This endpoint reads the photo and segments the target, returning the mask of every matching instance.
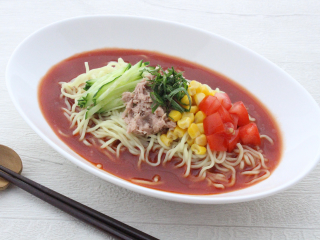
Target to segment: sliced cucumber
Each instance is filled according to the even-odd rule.
[[[136,86],[143,78],[146,67],[149,63],[147,62],[145,63],[141,60],[133,66],[130,64],[128,64],[124,67],[114,71],[101,77],[97,79],[88,80],[84,89],[86,91],[83,95],[78,101],[78,105],[82,108],[87,108],[86,118],[92,117],[91,116],[96,113],[101,113],[124,107],[123,101],[121,100],[123,92],[127,92],[128,91],[132,92]]]
[[[91,105],[93,102],[93,98],[94,96],[101,87],[106,84],[113,81],[118,78],[127,70],[132,66],[129,64],[127,64],[127,65],[110,73],[103,76],[97,79],[87,81],[87,83],[91,84],[93,81],[93,83],[90,88],[86,91],[81,99],[79,99],[78,104],[81,108],[84,108]]]

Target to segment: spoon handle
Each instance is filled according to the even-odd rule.
[[[80,203],[73,200],[50,189],[33,181],[10,170],[1,165],[0,166],[0,176],[10,182],[33,195],[45,201],[67,213],[81,220],[112,234],[117,237],[124,239],[156,240],[156,238],[127,225],[117,220],[103,214]]]

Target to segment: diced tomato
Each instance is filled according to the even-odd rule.
[[[234,129],[237,129],[238,123],[239,118],[238,115],[234,114],[230,114],[232,119],[234,120],[232,121],[234,125]]]
[[[229,135],[233,134],[234,130],[234,126],[233,123],[229,122],[225,123],[224,124],[224,130],[225,128],[224,132],[228,135]]]
[[[201,101],[199,105],[199,109],[205,113],[208,116],[218,111],[218,110],[221,105],[219,101],[216,97],[212,96],[208,95],[210,96],[207,96]]]
[[[256,124],[254,123],[250,123],[246,125],[239,128],[240,139],[242,144],[249,144],[256,145],[260,145],[261,142],[259,132]]]
[[[223,107],[227,110],[229,110],[230,109],[232,105],[231,101],[229,97],[226,93],[220,92],[216,92],[214,96],[218,99]]]
[[[225,151],[232,152],[236,146],[236,144],[240,141],[240,137],[239,130],[235,130],[234,133],[235,134],[228,134],[221,132],[212,134],[212,135],[207,136],[207,140],[211,150],[220,151]]]
[[[212,102],[212,98],[210,98],[214,96],[207,96],[200,102],[199,107],[199,109],[204,112],[208,109],[209,109]]]
[[[227,151],[228,147],[228,142],[226,138],[224,133],[217,133],[207,136],[207,140],[211,150],[216,151]]]
[[[220,115],[223,122],[232,122],[233,124],[233,119],[228,111],[222,106],[221,106],[218,111]]]
[[[210,135],[219,132],[224,132],[225,129],[224,126],[223,122],[219,114],[220,113],[215,113],[206,117],[203,122],[204,130],[206,135]]]
[[[232,152],[236,146],[236,145],[240,140],[239,130],[235,130],[234,134],[229,137],[228,140],[228,152]]]
[[[235,114],[239,117],[238,122],[238,126],[243,126],[249,123],[249,116],[246,108],[243,102],[239,101],[239,102],[234,103],[229,111],[230,113]]]

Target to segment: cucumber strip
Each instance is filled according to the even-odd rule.
[[[107,84],[102,88],[98,91],[94,98],[97,104],[98,103],[107,97],[108,97],[108,95],[118,87],[126,83],[134,81],[143,78],[141,77],[142,73],[140,70],[141,70],[145,67],[141,67],[142,64],[142,60],[136,64],[128,70],[120,77],[114,81]]]
[[[95,80],[95,81],[89,89],[85,92],[83,96],[79,101],[80,101],[78,105],[83,108],[84,108],[93,104],[93,98],[97,91],[104,85],[109,82],[111,82],[120,77],[125,71],[129,69],[131,65],[129,64],[127,64],[127,65],[110,73]],[[88,80],[91,81],[93,80]]]
[[[146,73],[145,70],[155,69],[152,67],[145,67],[150,64],[147,62],[143,63],[142,59],[132,67],[130,63],[123,67],[105,75],[97,79],[92,79],[87,81],[84,90],[87,90],[78,101],[78,105],[82,108],[87,108],[86,119],[91,117],[94,113],[102,113],[116,109],[124,107],[122,99],[122,93],[128,91],[132,92],[135,88],[138,83],[142,80]]]
[[[142,80],[136,80],[138,81],[131,82],[118,88],[114,91],[112,92],[112,96],[110,96],[102,101],[99,102],[96,106],[92,108],[87,111],[86,118],[91,117],[94,113],[98,112],[100,113],[108,111],[116,106],[120,105],[119,104],[123,107],[123,101],[121,100],[123,91],[124,92],[128,92],[126,91],[132,92],[135,88],[135,86]],[[121,101],[117,100],[120,99]]]
[[[99,79],[91,79],[87,81],[86,82],[86,86],[85,84],[84,90],[86,90],[86,91],[90,89],[90,87]]]
[[[127,65],[101,77],[101,78],[98,79],[88,91],[89,92],[94,92],[98,91],[101,87],[102,86],[107,83],[114,80],[116,78],[122,75],[126,70],[130,69],[131,65],[132,64],[127,64]]]
[[[124,107],[123,102],[121,96],[120,98],[114,99],[112,102],[100,109],[99,113],[102,113],[110,111],[118,108],[122,108]]]
[[[98,112],[101,113],[118,106],[120,105],[123,106],[123,102],[121,98],[115,98],[117,99],[112,99],[111,103],[109,105],[105,105],[103,104],[105,103],[101,102],[89,109],[86,113],[86,119],[90,118],[92,115]],[[105,111],[101,111],[99,110],[103,107],[105,107]]]

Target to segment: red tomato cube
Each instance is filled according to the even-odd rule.
[[[224,132],[225,130],[223,122],[219,114],[220,113],[215,113],[206,117],[203,122],[205,134],[208,135],[210,135],[219,132]]]
[[[260,135],[256,124],[254,123],[250,123],[246,125],[239,128],[239,132],[241,143],[246,145],[249,144],[256,145],[260,145],[261,143]]]
[[[217,133],[207,136],[207,140],[211,150],[214,151],[227,151],[228,147],[228,143],[224,133]]]
[[[229,122],[225,123],[224,124],[225,131],[224,132],[228,135],[232,135],[234,133],[235,129],[233,123]]]
[[[243,102],[239,101],[239,102],[234,103],[228,113],[235,114],[238,116],[238,126],[243,126],[249,123],[249,116],[246,108]]]
[[[221,105],[219,101],[216,97],[210,95],[208,96],[207,96],[201,101],[199,105],[199,109],[205,113],[208,116],[218,111],[218,110]]]
[[[240,140],[239,130],[235,130],[234,134],[230,136],[230,138],[228,140],[228,152],[232,152],[236,146],[236,145]]]
[[[214,96],[218,99],[223,107],[227,110],[229,110],[230,109],[232,105],[231,101],[229,97],[226,93],[220,92],[216,92]]]
[[[226,122],[230,122],[233,123],[233,119],[228,111],[222,106],[221,106],[218,111],[221,117],[222,121],[226,123]]]
[[[234,120],[232,122],[234,126],[234,129],[237,129],[238,123],[239,118],[238,115],[234,114],[230,114],[232,119]]]

